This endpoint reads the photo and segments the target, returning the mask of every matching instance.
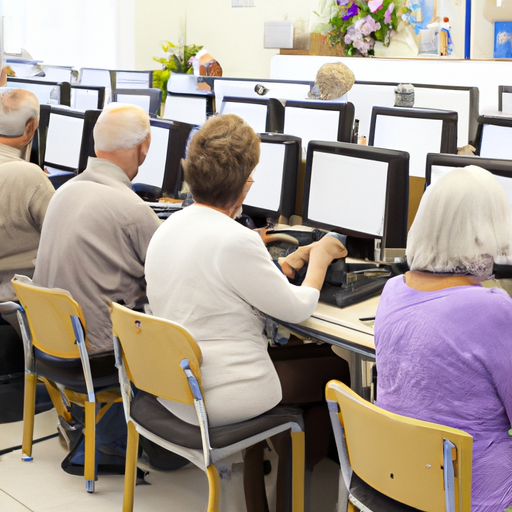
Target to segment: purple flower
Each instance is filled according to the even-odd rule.
[[[349,0],[336,0],[339,7],[340,6],[344,6],[348,4]]]
[[[383,7],[383,0],[369,0],[368,5],[369,8],[372,13],[376,13],[375,12]]]
[[[356,15],[359,13],[359,8],[356,3],[352,3],[348,9],[346,15],[341,18],[346,21],[347,20]]]
[[[378,31],[381,27],[380,22],[375,21],[371,15],[367,15],[366,17],[359,20],[354,24],[357,30],[360,30],[364,36],[369,36],[373,32]]]
[[[394,8],[394,3],[391,3],[388,7],[385,13],[384,17],[384,21],[386,24],[390,24],[391,23],[391,19]]]

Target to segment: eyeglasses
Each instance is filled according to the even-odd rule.
[[[248,177],[246,184],[247,182],[250,186],[251,185],[253,184],[255,180],[251,177],[253,176],[249,176],[249,179]]]

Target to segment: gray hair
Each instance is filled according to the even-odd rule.
[[[138,106],[112,102],[108,104],[98,118],[93,133],[95,144],[95,149],[110,152],[122,149],[131,149],[144,141],[150,131],[150,126],[149,117],[145,110]]]
[[[512,217],[507,197],[503,188],[491,173],[479,167],[472,165],[464,168],[453,169],[428,188],[423,197],[414,221],[408,235],[406,255],[411,270],[429,271],[438,273],[467,274],[487,277],[491,275],[493,262],[507,260],[512,253]]]
[[[33,118],[38,119],[40,111],[38,99],[32,92],[22,89],[8,88],[0,91],[0,135],[12,137],[22,136],[25,131],[27,121]]]

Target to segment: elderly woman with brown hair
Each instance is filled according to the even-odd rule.
[[[158,229],[149,245],[146,261],[147,292],[150,305],[154,314],[180,323],[192,332],[197,339],[203,355],[202,369],[205,395],[211,426],[218,426],[246,420],[268,411],[281,401],[283,394],[279,378],[268,352],[268,340],[262,335],[264,327],[263,314],[294,323],[302,322],[311,315],[316,307],[327,268],[333,259],[346,256],[347,250],[335,237],[327,236],[305,248],[285,262],[287,273],[309,262],[302,287],[292,285],[274,263],[259,235],[233,220],[238,213],[253,181],[252,173],[259,160],[259,136],[237,115],[223,115],[208,120],[192,139],[184,166],[185,178],[194,199],[194,204],[173,215]],[[171,409],[173,413],[185,421],[195,422],[195,411]]]

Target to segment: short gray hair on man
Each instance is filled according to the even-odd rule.
[[[138,106],[112,102],[108,104],[98,118],[93,133],[96,150],[110,152],[122,149],[131,149],[144,141],[150,131],[150,123],[148,114],[145,110]]]
[[[466,274],[488,277],[492,274],[493,261],[507,261],[512,254],[512,217],[509,203],[504,189],[492,174],[480,167],[471,165],[466,167],[453,169],[428,188],[423,196],[417,213],[408,235],[406,255],[411,270],[427,271],[439,273]]]
[[[22,89],[7,88],[0,91],[0,136],[16,137],[24,134],[27,121],[33,118],[38,120],[40,111],[38,99],[32,92]]]

